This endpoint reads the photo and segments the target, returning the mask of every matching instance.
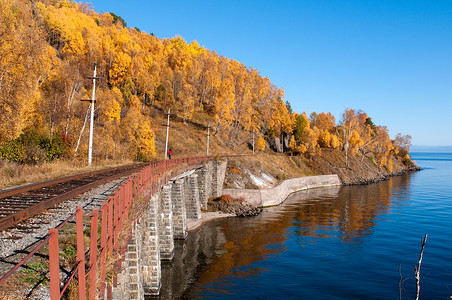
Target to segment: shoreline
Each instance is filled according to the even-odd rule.
[[[233,217],[238,217],[234,214],[221,212],[222,211],[219,211],[215,212],[202,212],[201,214],[201,218],[197,220],[187,220],[187,231],[190,232],[196,231],[198,229],[203,225],[208,222],[214,220]]]
[[[318,189],[326,187],[358,185],[364,185],[381,182],[387,180],[391,177],[406,175],[406,174],[422,170],[419,166],[409,167],[397,172],[374,178],[353,183],[345,183],[340,180],[338,175],[319,175],[299,177],[285,180],[281,182],[273,188],[259,189],[223,189],[223,195],[230,195],[235,198],[243,197],[246,203],[261,207],[268,207],[281,205],[291,194],[310,189]],[[235,217],[239,217],[237,215],[230,213],[226,213],[219,211],[214,212],[202,212],[200,220],[187,220],[187,230],[189,233],[197,230],[203,225],[213,220]],[[268,200],[262,201],[262,194],[266,197],[270,197],[281,193],[285,195],[276,200]],[[245,197],[250,196],[255,200],[250,200]],[[297,187],[294,187],[294,184],[299,184],[303,183]]]
[[[256,189],[223,189],[222,195],[229,195],[235,198],[243,198],[245,202],[257,207],[266,207],[278,205],[284,202],[290,194],[308,189],[334,186],[338,186],[342,185],[338,175],[334,174],[335,175],[325,175],[307,176],[288,179],[282,181],[272,188]]]

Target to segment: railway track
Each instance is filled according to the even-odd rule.
[[[103,184],[116,179],[133,174],[144,168],[146,164],[135,164],[135,165],[119,167],[79,174],[56,179],[6,190],[0,191],[0,231],[10,228],[27,219],[35,215],[43,212],[63,202],[75,197]]]

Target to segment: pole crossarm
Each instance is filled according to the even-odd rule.
[[[92,160],[93,142],[94,112],[94,104],[96,103],[95,94],[96,85],[96,81],[104,77],[101,75],[97,76],[97,64],[94,64],[93,76],[86,76],[86,78],[94,80],[93,81],[92,99],[81,99],[81,101],[86,101],[90,102],[91,106],[90,121],[90,129],[89,140],[88,159],[88,166],[91,166]]]

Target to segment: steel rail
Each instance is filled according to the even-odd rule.
[[[0,285],[4,283],[9,277],[33,255],[49,241],[49,251],[51,286],[51,294],[52,292],[52,269],[53,271],[53,275],[54,285],[53,290],[56,290],[54,297],[60,299],[71,281],[77,274],[81,265],[80,260],[72,270],[69,277],[63,282],[63,286],[62,290],[59,283],[58,260],[58,250],[51,255],[50,250],[50,239],[52,238],[58,237],[58,232],[63,226],[77,215],[77,211],[55,228],[49,230],[49,234],[45,236],[43,240],[24,258],[9,271],[0,278]],[[213,156],[205,156],[203,157],[196,157],[193,159],[189,158],[175,159],[172,161],[166,161],[163,169],[156,171],[161,173],[148,174],[145,176],[156,176],[158,182],[154,182],[147,178],[146,181],[136,181],[133,194],[142,192],[143,186],[151,187],[150,191],[152,195],[156,192],[153,187],[153,185],[161,186],[167,183],[170,177],[176,176],[184,172],[189,168],[197,167],[209,160],[215,159]],[[82,245],[81,250],[83,262],[86,258],[88,253],[90,254],[90,261],[91,259],[91,251],[94,250],[94,264],[97,264],[99,260],[96,256],[101,256],[106,250],[105,246],[111,249],[118,247],[107,242],[114,238],[117,239],[115,232],[118,230],[116,228],[108,229],[108,233],[107,233],[106,225],[104,230],[103,228],[101,235],[108,234],[108,237],[103,243],[101,238],[101,248],[99,254],[97,254],[97,231],[94,231],[95,235],[93,236],[96,241],[94,245],[94,249],[90,249],[84,252]],[[123,205],[127,205],[127,207],[123,207],[124,212],[114,211],[114,221],[113,218],[112,206],[102,205],[106,207],[110,210],[108,219],[110,224],[113,221],[120,229],[122,228],[122,218],[127,216],[128,207],[132,204],[132,199],[128,199],[129,202]],[[81,230],[83,230],[83,217],[91,217],[91,227],[97,228],[98,216],[98,210],[93,210],[91,214],[87,216],[82,214],[81,217]],[[248,156],[249,155],[222,155],[217,157],[222,158]],[[116,191],[114,197],[109,197],[109,203],[117,205],[116,198]],[[83,267],[82,273],[84,278],[90,274],[91,269],[93,262],[91,265],[86,274]],[[113,176],[116,177],[121,177],[127,173],[129,174],[134,173],[130,170]],[[83,278],[83,285],[80,283],[79,291],[85,292],[84,287],[85,280]],[[92,183],[80,188],[90,190],[94,183]],[[115,179],[112,177],[101,179],[101,181],[110,181]],[[53,248],[58,249],[58,243],[57,238],[53,243],[55,244]],[[104,213],[102,213],[102,222],[105,222]],[[125,192],[120,194],[125,198]],[[154,162],[155,165],[163,161]],[[119,213],[118,217],[121,219],[116,220],[118,212]],[[67,194],[72,194],[72,192],[64,193]],[[143,175],[138,174],[138,178]],[[126,186],[122,186],[120,189],[124,188]],[[128,192],[132,193],[132,189]],[[63,196],[62,194],[56,198]],[[100,279],[105,281],[105,278]],[[142,168],[140,166],[136,169]],[[122,202],[127,201],[123,199]],[[94,286],[96,284],[90,283]],[[53,270],[52,267],[52,263],[53,261]],[[77,222],[77,228],[79,225]],[[54,257],[52,261],[52,255]],[[56,277],[57,281],[54,281]],[[118,205],[122,205],[118,203]],[[107,217],[106,213],[105,217]]]
[[[72,176],[68,176],[63,178],[26,186],[6,191],[0,196],[8,197],[4,195],[15,195],[29,191],[35,190],[44,187],[52,186],[56,184],[99,174],[111,172],[117,170],[126,170],[121,172],[93,182],[74,188],[67,192],[35,204],[23,209],[7,215],[7,216],[0,218],[0,231],[7,229],[33,216],[38,214],[63,202],[86,192],[96,187],[111,181],[131,174],[143,168],[144,164],[132,167],[124,167],[105,169],[101,171],[95,171]]]
[[[118,167],[114,167],[106,169],[99,170],[82,173],[49,180],[41,182],[29,184],[28,185],[20,186],[0,191],[0,199],[35,190],[45,187],[52,186],[57,184],[79,179],[86,177],[104,173],[107,172],[123,169],[138,169],[144,167],[147,163],[140,163],[142,164],[137,164]]]

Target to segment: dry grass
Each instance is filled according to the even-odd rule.
[[[262,152],[257,152],[253,155],[235,158],[229,158],[230,164],[232,166],[236,166],[243,171],[243,170],[247,169],[258,175],[261,171],[267,173],[280,180],[282,179],[313,175],[314,175],[310,168],[307,166],[305,157],[293,157],[282,154],[277,154],[270,150]]]
[[[74,160],[69,161],[67,160],[57,160],[52,162],[48,162],[38,165],[26,165],[0,160],[0,190],[26,184],[34,183],[75,174],[101,169],[109,167],[114,167],[123,165],[132,164],[132,160],[116,161],[104,161],[94,162],[91,167],[86,166],[86,162],[82,162]]]
[[[172,149],[173,153],[173,157],[200,156],[206,155],[207,141],[207,127],[210,122],[211,125],[209,139],[209,155],[246,154],[251,154],[252,150],[248,147],[247,143],[251,141],[252,137],[251,133],[245,133],[241,132],[233,136],[220,136],[220,134],[215,135],[215,129],[213,128],[214,120],[208,115],[204,113],[195,113],[190,121],[186,123],[179,120],[170,119],[170,125],[168,143],[168,147]],[[167,123],[166,117],[162,114],[155,114],[153,120],[153,128],[156,134],[155,143],[159,161],[165,157],[166,126],[162,126]]]
[[[252,155],[251,144],[253,135],[249,132],[240,132],[227,136],[215,132],[214,119],[207,114],[198,112],[186,123],[171,115],[168,147],[172,149],[174,158],[192,156],[206,156],[207,136],[207,125],[211,124],[209,139],[209,155],[230,155],[241,154]],[[74,160],[66,161],[60,160],[39,165],[23,165],[0,160],[0,190],[17,186],[99,169],[109,167],[130,164],[132,160],[105,161],[94,157],[92,168],[86,166],[86,161]],[[282,176],[287,178],[313,174],[306,165],[305,158],[299,157],[291,157],[281,154],[277,154],[268,149],[262,152],[256,150],[255,155],[248,157],[243,161],[249,165],[258,162],[275,177]],[[152,127],[156,135],[155,140],[157,155],[156,160],[162,160],[165,156],[166,126],[167,120],[166,114],[156,109],[149,112],[149,116],[152,121]]]

